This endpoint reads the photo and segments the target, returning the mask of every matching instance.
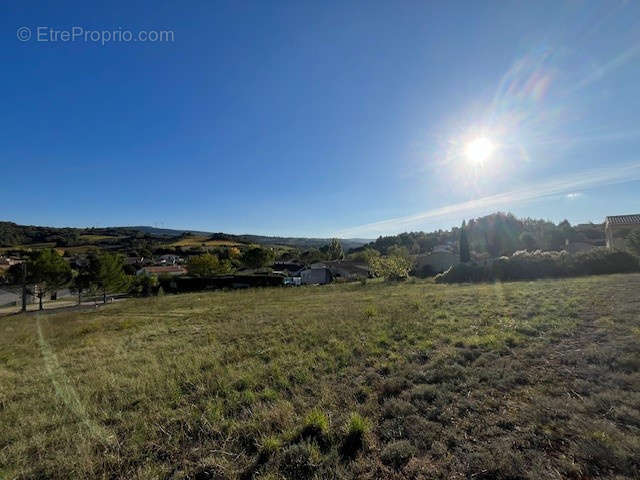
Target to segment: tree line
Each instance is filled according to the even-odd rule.
[[[23,263],[12,265],[8,270],[9,282],[22,286],[22,310],[26,312],[27,295],[37,296],[39,303],[39,309],[43,310],[43,300],[46,295],[66,287],[77,293],[80,304],[83,292],[102,293],[103,300],[106,304],[108,293],[114,293],[127,292],[134,281],[124,271],[124,257],[119,254],[105,251],[89,255],[86,262],[74,269],[55,249],[43,249],[32,253],[28,257]]]
[[[519,250],[539,250],[559,251],[565,248],[567,243],[584,242],[599,246],[605,245],[604,224],[586,224],[572,226],[566,219],[558,224],[544,220],[527,218],[523,219],[516,218],[513,214],[499,212],[489,215],[469,220],[464,227],[465,235],[470,251],[495,257],[510,255]],[[407,232],[391,236],[382,236],[365,246],[352,250],[353,253],[369,249],[373,249],[386,256],[390,248],[405,247],[411,255],[429,253],[436,245],[451,244],[457,252],[461,233],[461,227],[454,227],[449,230],[440,230],[432,232]]]

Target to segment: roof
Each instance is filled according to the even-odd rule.
[[[184,267],[176,265],[169,266],[152,266],[144,267],[141,269],[149,273],[162,273],[185,272],[187,271]]]
[[[302,265],[293,263],[283,262],[275,262],[272,266],[273,270],[280,271],[293,272],[297,272],[303,269],[305,267]]]
[[[629,215],[606,216],[606,223],[614,225],[636,225],[640,224],[640,214],[633,214]]]
[[[367,264],[365,263],[347,260],[340,261],[329,261],[324,264],[334,273],[338,273],[354,275],[360,274],[368,276],[369,268]]]

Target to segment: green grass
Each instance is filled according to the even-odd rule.
[[[317,478],[470,478],[483,479],[552,478],[639,478],[640,472],[640,275],[612,275],[565,280],[475,285],[436,285],[425,280],[393,284],[377,282],[310,287],[201,293],[133,300],[90,311],[0,318],[0,478],[248,479]]]

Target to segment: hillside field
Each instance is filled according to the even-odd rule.
[[[127,479],[351,479],[640,479],[640,275],[630,274],[560,280],[472,285],[437,285],[429,281],[355,284],[200,293],[132,300],[93,310],[0,317],[0,479],[122,478]]]

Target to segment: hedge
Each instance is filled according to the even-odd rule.
[[[469,263],[455,265],[435,277],[436,283],[452,283],[513,280],[528,280],[542,278],[557,278],[587,275],[640,272],[640,263],[638,258],[627,252],[619,251],[611,251],[605,248],[601,248],[569,255],[566,251],[556,252],[539,250],[534,252],[522,251],[515,252],[511,257],[501,257],[485,264]]]

